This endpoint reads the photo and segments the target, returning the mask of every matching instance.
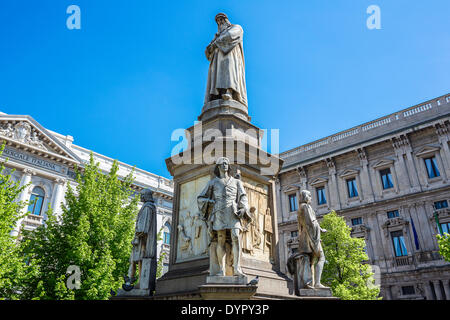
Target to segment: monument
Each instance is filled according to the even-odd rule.
[[[289,271],[294,276],[294,286],[295,294],[299,296],[331,296],[331,289],[321,284],[321,276],[325,259],[321,243],[320,236],[322,232],[326,232],[326,230],[321,228],[314,211],[311,206],[311,195],[309,191],[305,190],[300,191],[298,218],[298,244],[299,242],[298,252],[290,257],[287,263]]]
[[[153,191],[150,189],[145,189],[141,191],[141,200],[143,204],[137,216],[134,238],[132,242],[132,252],[130,258],[130,263],[128,275],[124,277],[125,282],[123,285],[123,290],[119,290],[118,296],[152,296],[155,290],[156,282],[157,256],[157,230],[156,207],[153,198]],[[136,267],[140,278],[136,279]],[[138,280],[136,285],[133,284]]]
[[[195,124],[185,131],[187,146],[182,151],[166,159],[166,165],[174,181],[173,223],[177,226],[177,231],[171,239],[168,271],[157,281],[154,299],[300,299],[293,294],[293,282],[280,271],[278,248],[277,213],[275,179],[282,165],[282,159],[265,151],[263,147],[263,131],[252,124],[249,114],[245,81],[245,66],[243,50],[243,30],[241,26],[231,23],[225,14],[219,12],[214,19],[219,29],[205,51],[209,66],[204,104]]]

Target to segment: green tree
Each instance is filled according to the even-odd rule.
[[[11,232],[18,222],[25,215],[21,212],[28,202],[19,202],[18,199],[20,194],[28,185],[20,186],[20,183],[16,182],[12,179],[11,174],[5,174],[5,162],[0,162],[0,299],[18,299],[20,292],[20,286],[26,275],[28,275],[26,261],[18,245],[17,237],[11,235]],[[2,154],[5,146],[4,142],[0,149],[0,154]]]
[[[438,234],[437,237],[439,247],[439,251],[440,255],[444,258],[445,261],[450,262],[450,236],[448,233],[444,233],[444,235],[442,236]]]
[[[63,214],[58,218],[49,209],[46,223],[35,230],[26,234],[27,241],[24,251],[34,264],[38,266],[39,276],[29,281],[25,287],[23,294],[24,299],[109,299],[111,290],[117,291],[123,282],[122,276],[127,273],[136,217],[139,198],[134,196],[131,187],[133,179],[132,172],[122,180],[117,176],[118,164],[115,160],[110,171],[107,175],[100,171],[99,164],[94,162],[92,153],[89,162],[85,167],[82,174],[77,169],[76,186],[75,191],[69,184],[65,195],[66,205],[62,206]],[[75,284],[75,274],[67,274],[68,266],[77,266],[81,272],[79,289],[74,289],[66,284]]]
[[[157,262],[157,266],[156,277],[157,279],[161,277],[162,276],[163,268],[163,263],[166,253],[161,251]],[[157,234],[157,240],[158,242],[162,240],[162,235],[164,228],[164,226],[163,225]]]
[[[322,282],[331,287],[334,295],[344,300],[372,300],[379,299],[379,287],[374,286],[373,273],[370,266],[363,262],[369,259],[364,250],[365,243],[363,239],[351,238],[351,228],[347,226],[344,219],[333,211],[324,216],[320,226],[328,231],[322,234],[322,244],[326,260],[322,276]]]

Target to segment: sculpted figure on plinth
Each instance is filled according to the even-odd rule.
[[[214,172],[216,176],[209,181],[202,192],[197,198],[199,209],[203,214],[208,226],[211,239],[210,244],[210,269],[209,271],[211,276],[224,276],[229,275],[240,276],[244,275],[241,269],[240,263],[241,249],[242,251],[241,236],[242,228],[241,219],[250,219],[248,212],[248,199],[242,181],[230,175],[230,162],[228,158],[221,157],[217,160]],[[226,261],[232,261],[232,274],[226,274]],[[232,256],[226,256],[226,254],[231,245]]]
[[[218,31],[213,39],[206,49],[205,53],[207,58],[210,62],[205,99],[205,104],[213,100],[219,99],[228,100],[235,100],[247,107],[247,97],[245,79],[245,68],[243,48],[243,30],[241,26],[230,23],[227,16],[223,13],[216,14],[215,20],[218,26]]]
[[[320,283],[325,258],[322,247],[320,238],[321,232],[326,232],[326,230],[321,228],[314,211],[311,206],[311,193],[303,189],[300,193],[298,216],[298,229],[299,233],[298,240],[298,252],[290,257],[288,261],[288,267],[289,271],[294,277],[295,290],[297,294],[299,289],[329,289]]]
[[[148,290],[151,296],[155,289],[156,281],[157,257],[157,228],[156,207],[153,198],[153,191],[150,189],[144,189],[141,193],[141,201],[144,203],[138,214],[135,227],[135,236],[132,242],[133,247],[130,259],[130,265],[128,275],[125,279],[125,283],[122,288],[126,291],[130,291],[134,288],[133,283],[136,279],[136,267],[139,271],[139,279],[137,289],[144,290]]]

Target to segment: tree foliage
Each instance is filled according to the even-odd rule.
[[[369,259],[364,250],[365,243],[363,239],[351,238],[351,228],[347,226],[345,220],[333,211],[324,216],[320,226],[328,231],[322,234],[322,244],[326,260],[322,276],[322,282],[331,287],[334,296],[339,297],[344,300],[370,300],[379,299],[379,287],[374,286],[373,274],[370,266],[363,262]]]
[[[24,251],[30,259],[31,263],[38,267],[38,276],[28,281],[23,293],[24,299],[108,299],[112,290],[117,291],[123,281],[122,276],[127,273],[131,248],[130,244],[134,235],[134,226],[139,198],[133,195],[131,184],[133,180],[132,172],[122,180],[118,177],[118,164],[115,160],[109,173],[102,173],[91,154],[89,163],[85,166],[82,174],[77,169],[76,185],[75,190],[69,183],[65,197],[67,203],[62,206],[62,215],[58,217],[49,209],[47,222],[32,232],[26,234],[26,244]],[[74,289],[67,284],[76,284],[76,274],[67,274],[68,266],[78,266],[81,272],[79,289]]]
[[[17,237],[11,235],[11,231],[15,228],[19,220],[24,217],[23,209],[27,204],[27,202],[19,202],[18,199],[21,193],[28,185],[20,186],[20,182],[15,182],[10,173],[5,173],[5,162],[1,162],[0,165],[0,299],[18,299],[20,292],[20,286],[25,277],[31,274],[26,272],[27,268],[26,261],[20,250],[20,248],[17,243]],[[0,146],[0,154],[2,154],[5,145]]]
[[[444,235],[442,236],[438,234],[437,236],[439,248],[439,252],[442,257],[443,257],[445,261],[450,262],[450,236],[448,233],[444,233]]]

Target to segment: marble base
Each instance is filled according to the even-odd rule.
[[[256,286],[237,285],[229,284],[206,284],[208,285],[199,286],[199,292],[203,300],[249,300],[255,295],[257,288]]]
[[[132,290],[128,291],[121,289],[118,290],[117,297],[146,297],[150,296],[150,290],[148,289],[139,289],[133,288]]]
[[[301,289],[299,290],[300,296],[317,297],[332,297],[332,293],[331,289],[327,288],[315,288],[313,289]]]
[[[233,285],[247,285],[248,281],[248,280],[247,276],[208,276],[206,279],[206,283],[209,284],[214,284]]]

